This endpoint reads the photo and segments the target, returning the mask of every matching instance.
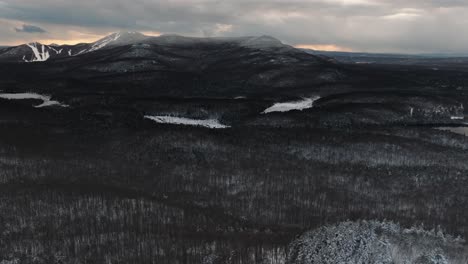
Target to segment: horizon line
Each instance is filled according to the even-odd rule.
[[[427,56],[431,55],[450,56],[468,56],[468,52],[418,52],[420,53],[412,52],[407,52],[375,51],[377,52],[369,51],[360,51],[334,44],[289,44],[279,40],[283,43],[298,49],[305,49],[319,52],[344,53],[378,54],[387,55],[400,55]],[[167,33],[144,31],[129,31],[121,30],[119,31],[109,32],[105,34],[88,38],[75,40],[51,39],[38,40],[29,42],[20,42],[13,44],[0,44],[0,47],[5,48],[15,47],[27,44],[28,43],[38,43],[49,46],[52,45],[69,45],[88,44],[96,42],[106,37],[120,32],[139,33],[149,37],[157,37],[167,35],[174,35],[195,38],[237,38],[232,36],[218,36],[208,37],[186,36],[174,33]],[[250,37],[248,36],[236,36],[239,37]],[[260,36],[267,36],[265,35],[257,35]],[[47,43],[49,44],[42,44]]]

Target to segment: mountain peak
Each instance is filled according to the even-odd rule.
[[[103,48],[107,46],[126,45],[131,44],[135,44],[144,40],[148,38],[147,36],[143,34],[138,32],[128,31],[120,31],[111,34],[93,43],[91,47],[87,52],[89,52],[97,50]]]
[[[104,37],[93,43],[106,42],[119,42],[116,44],[121,44],[121,42],[128,42],[137,41],[142,39],[147,38],[147,36],[139,32],[131,31],[118,31]]]
[[[42,43],[34,41],[35,42],[30,42],[23,45],[30,46],[35,46],[44,45]]]
[[[120,30],[122,31],[119,31],[113,34],[119,33],[117,34],[120,34],[121,36],[130,35],[137,35],[144,36],[144,34],[140,32],[134,31],[126,31]]]

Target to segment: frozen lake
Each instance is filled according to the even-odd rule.
[[[451,132],[463,135],[468,136],[468,127],[440,127],[436,129],[440,129],[439,130],[451,131]]]
[[[158,123],[167,124],[181,125],[198,126],[214,129],[218,129],[229,128],[229,126],[224,125],[218,122],[218,120],[214,119],[193,119],[181,117],[165,116],[149,116],[147,115],[143,117],[145,118],[154,121]]]
[[[40,100],[43,102],[40,104],[33,107],[39,108],[51,106],[68,107],[68,105],[63,104],[57,101],[51,100],[51,96],[38,94],[36,93],[0,93],[0,99],[13,100]]]

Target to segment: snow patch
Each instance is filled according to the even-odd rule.
[[[82,50],[75,54],[76,55],[70,55],[73,56],[77,56],[86,52],[88,51],[85,49],[83,50]]]
[[[421,228],[415,228],[406,229],[397,224],[390,222],[360,221],[358,222],[345,222],[330,226],[324,226],[306,233],[290,244],[287,263],[295,264],[314,263],[376,263],[383,264],[406,263],[431,263],[435,264],[464,263],[468,257],[468,249],[464,244],[465,240],[447,235],[438,230],[425,230]]]
[[[49,52],[45,50],[45,46],[43,44],[40,51],[37,44],[38,43],[27,43],[29,44],[25,44],[33,51],[34,57],[34,58],[30,60],[26,60],[24,56],[23,59],[26,62],[40,62],[47,61],[50,57],[50,56]]]
[[[1,99],[14,100],[40,100],[44,101],[40,104],[33,107],[37,108],[41,108],[44,107],[53,106],[68,107],[68,105],[63,104],[57,101],[51,100],[51,96],[37,94],[35,93],[0,93],[0,97]]]
[[[61,53],[63,49],[58,50],[50,46],[47,47],[52,50],[57,54],[61,54]]]
[[[453,116],[452,115],[451,120],[464,120],[464,116]]]
[[[157,122],[157,123],[168,124],[182,125],[197,126],[205,127],[214,129],[218,129],[229,128],[229,126],[224,125],[220,123],[219,122],[218,120],[214,119],[193,119],[180,117],[166,116],[149,116],[147,115],[143,118],[148,119]]]
[[[71,50],[68,50],[68,55],[71,56],[76,56],[87,53],[91,52],[96,51],[103,48],[109,44],[109,43],[117,41],[121,36],[121,33],[114,33],[102,39],[97,41],[98,42],[93,43],[91,47],[87,49],[84,49],[73,55]]]
[[[301,110],[312,108],[315,101],[321,98],[317,95],[316,97],[308,98],[304,98],[303,100],[290,102],[277,103],[263,111],[262,114],[265,114],[273,112],[287,112],[293,110],[298,110],[303,111]]]
[[[106,46],[110,43],[119,39],[121,35],[120,33],[115,33],[93,44],[92,47],[86,52],[90,52],[98,50]]]

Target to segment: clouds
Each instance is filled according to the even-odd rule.
[[[17,32],[28,33],[43,33],[48,32],[40,27],[32,25],[23,24],[20,28],[15,28],[16,33]]]
[[[0,19],[13,24],[33,25],[40,28],[47,28],[47,39],[65,39],[77,34],[64,33],[72,31],[90,36],[98,35],[122,29],[141,31],[153,31],[198,36],[272,35],[290,44],[332,47],[363,51],[418,52],[468,52],[468,36],[461,34],[468,25],[468,19],[465,14],[468,10],[468,1],[460,0],[275,0],[135,0],[82,0],[78,1],[52,0],[33,1],[27,0],[0,0]],[[5,34],[5,29],[0,28],[0,35],[8,37],[7,42],[13,42],[22,40],[16,32]],[[12,28],[25,29],[17,26]]]

